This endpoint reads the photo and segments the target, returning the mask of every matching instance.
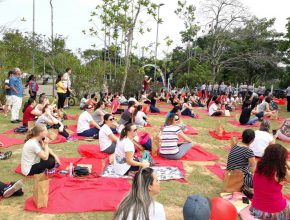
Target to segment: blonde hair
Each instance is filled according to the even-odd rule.
[[[37,137],[39,134],[47,129],[45,125],[40,123],[39,123],[35,125],[29,132],[26,137],[25,142],[34,137]]]

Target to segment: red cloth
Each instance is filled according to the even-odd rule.
[[[113,114],[117,111],[120,105],[120,104],[117,99],[116,97],[115,100],[114,98],[111,104],[111,109]]]
[[[69,115],[68,113],[67,118],[67,120],[78,120],[79,115],[78,114],[74,115]]]
[[[61,164],[58,170],[63,170],[70,166],[71,161],[74,165],[75,166],[78,164],[91,164],[92,166],[92,173],[98,174],[99,175],[102,171],[103,167],[102,160],[97,160],[93,158],[60,158]],[[16,167],[15,172],[22,175],[21,170],[21,166],[20,164]],[[64,177],[66,176],[59,175],[59,176]]]
[[[158,108],[165,108],[168,109],[166,108],[172,109],[174,107],[171,105],[159,105]]]
[[[63,136],[59,134],[58,134],[56,139],[52,141],[49,142],[49,144],[54,144],[65,143],[66,142],[66,138]]]
[[[28,124],[28,121],[33,121],[35,120],[35,116],[30,113],[34,110],[34,106],[33,108],[30,104],[26,109],[24,113],[23,114],[23,124]]]
[[[198,131],[192,127],[188,125],[187,124],[186,129],[184,132],[185,134],[190,135],[197,135],[198,133]]]
[[[79,213],[83,212],[104,211],[115,211],[122,200],[129,191],[130,189],[130,185],[126,179],[99,178],[89,179],[65,178],[56,178],[50,181],[50,187],[49,194],[48,207],[46,208],[37,209],[31,197],[26,200],[24,209],[28,211],[35,211],[45,213]]]
[[[26,135],[26,133],[15,132],[14,130],[17,128],[13,128],[15,129],[6,130],[8,131],[3,132],[3,134],[15,134]]]
[[[225,170],[220,167],[224,166],[225,168],[225,165],[220,164],[217,164],[213,165],[208,165],[205,167],[219,178],[219,179],[224,180]]]
[[[232,138],[233,137],[237,137],[238,139],[242,139],[242,133],[238,132],[226,132],[225,130],[221,136],[216,134],[216,131],[214,130],[209,130],[209,133],[213,138],[221,140],[228,140]]]
[[[7,137],[7,136],[0,134],[0,140],[3,144],[3,146],[0,146],[0,148],[6,148],[11,146],[23,144],[24,143],[24,139],[20,138]]]
[[[66,127],[74,133],[69,136],[73,139],[79,140],[83,140],[89,137],[79,136],[77,133],[77,125],[69,125]]]
[[[83,157],[90,158],[102,159],[110,157],[109,156],[109,154],[101,152],[100,150],[100,146],[95,144],[81,144],[83,145],[79,145],[78,150],[79,154]]]
[[[165,111],[160,111],[160,113],[154,113],[150,112],[147,114],[154,115],[167,115],[167,112]]]
[[[208,114],[208,110],[206,109],[198,109],[199,112],[206,114]]]
[[[260,123],[256,123],[253,125],[241,125],[239,121],[231,120],[228,121],[228,122],[233,125],[239,127],[247,128],[258,127],[260,126]]]
[[[202,147],[198,146],[193,146],[190,150],[186,152],[186,154],[179,160],[192,161],[209,161],[218,160],[219,158],[219,157],[203,149]],[[166,158],[163,158],[159,156],[153,158],[167,160]]]

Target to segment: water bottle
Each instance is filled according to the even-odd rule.
[[[71,161],[69,168],[69,177],[72,177],[73,175],[73,163]]]

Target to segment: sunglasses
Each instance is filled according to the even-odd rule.
[[[115,120],[115,118],[111,118],[108,120],[113,121]]]

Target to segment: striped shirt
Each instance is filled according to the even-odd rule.
[[[227,170],[232,170],[239,169],[243,171],[245,175],[250,173],[249,168],[249,158],[255,157],[253,152],[250,148],[246,147],[241,147],[237,145],[234,145],[231,150],[228,157],[227,164]]]
[[[165,126],[162,131],[161,134],[161,139],[160,154],[175,154],[179,152],[178,143],[178,135],[181,131],[181,130],[179,126],[171,125],[169,126]]]

